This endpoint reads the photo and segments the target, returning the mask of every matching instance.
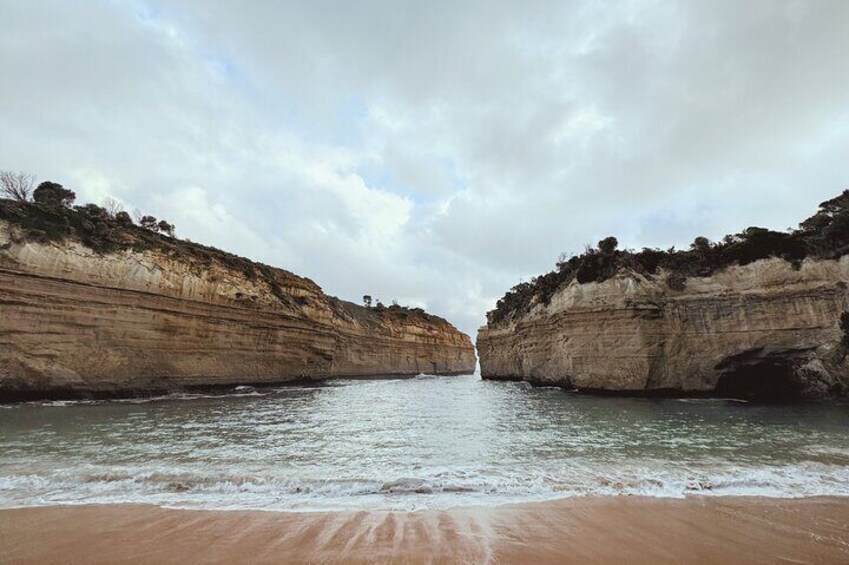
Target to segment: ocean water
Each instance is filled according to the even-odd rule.
[[[180,394],[144,400],[49,402],[0,406],[0,507],[60,504],[139,502],[173,507],[278,510],[381,509],[411,510],[511,503],[588,495],[645,495],[662,497],[744,495],[791,497],[818,495],[849,495],[849,405],[762,406],[727,400],[673,400],[595,397],[513,383],[483,382],[478,376],[422,377],[396,380],[339,380],[316,386],[296,386],[254,390],[243,386],[222,394]]]

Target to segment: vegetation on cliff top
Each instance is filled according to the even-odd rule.
[[[33,175],[0,171],[0,218],[19,228],[18,236],[23,240],[44,243],[56,242],[68,239],[78,241],[95,252],[105,254],[128,250],[139,252],[156,249],[173,256],[185,258],[207,266],[215,262],[235,271],[243,273],[248,280],[262,280],[282,303],[293,306],[305,301],[287,294],[280,284],[313,287],[320,292],[320,288],[313,281],[286,271],[202,244],[176,238],[174,224],[136,211],[137,224],[116,200],[107,199],[102,207],[95,204],[74,205],[77,194],[57,183],[46,181],[35,187]],[[406,319],[420,317],[434,322],[448,324],[444,319],[427,313],[420,308],[409,308],[394,303],[388,307],[381,305],[365,308],[333,298],[330,302],[340,315],[368,322],[372,317]]]
[[[33,200],[17,199],[0,199],[0,218],[20,228],[19,236],[24,240],[45,243],[74,239],[98,253],[105,254],[125,250],[142,251],[155,249],[196,261],[204,266],[216,261],[231,269],[242,272],[249,280],[262,279],[267,283],[271,292],[284,303],[291,304],[294,300],[283,291],[277,277],[271,267],[218,249],[191,242],[174,238],[174,226],[166,221],[157,221],[151,216],[140,216],[140,224],[136,225],[128,213],[122,210],[111,210],[94,204],[74,205],[75,193],[55,183],[44,182],[32,192]]]
[[[835,198],[821,204],[817,213],[800,224],[798,229],[782,232],[752,226],[740,233],[726,236],[719,242],[712,242],[704,237],[697,237],[688,250],[645,248],[641,251],[619,250],[617,238],[609,237],[600,241],[597,248],[588,247],[584,253],[570,258],[561,257],[553,271],[516,285],[499,300],[495,309],[488,313],[488,323],[499,323],[512,315],[527,312],[535,300],[547,305],[557,289],[576,280],[580,283],[602,282],[610,278],[621,269],[628,269],[647,276],[657,275],[661,269],[667,273],[666,282],[671,289],[684,290],[687,277],[702,277],[732,265],[745,265],[761,259],[772,257],[782,258],[798,268],[806,257],[829,259],[841,257],[849,252],[849,189]]]

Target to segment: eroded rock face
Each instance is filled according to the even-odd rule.
[[[603,283],[571,284],[556,291],[549,305],[535,304],[527,314],[480,328],[477,340],[483,378],[515,379],[587,390],[632,393],[700,392],[764,400],[784,400],[828,397],[841,394],[849,384],[841,316],[848,306],[849,257],[837,261],[807,259],[798,270],[782,259],[769,259],[743,266],[734,266],[704,278],[688,278],[683,290],[669,289],[664,272],[650,278],[625,270]]]
[[[31,242],[17,236],[13,226],[0,220],[0,399],[97,393],[107,394],[156,392],[191,386],[257,384],[339,376],[441,374],[471,373],[475,367],[475,353],[470,339],[444,320],[419,312],[400,309],[368,309],[330,297],[310,280],[282,270],[271,270],[275,285],[260,277],[250,276],[217,259],[203,260],[157,249],[141,251],[126,250],[102,256],[74,240],[46,244]]]

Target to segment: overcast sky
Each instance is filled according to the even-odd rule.
[[[499,296],[521,279],[549,271],[560,252],[575,252],[611,233],[626,247],[686,245],[698,236],[718,237],[753,224],[783,230],[814,212],[817,204],[849,186],[849,0],[788,1],[608,2],[479,1],[81,0],[0,0],[0,169],[26,170],[76,190],[81,200],[99,203],[106,195],[176,223],[179,235],[310,276],[329,293],[359,302],[363,294],[423,307],[449,319],[472,336]]]

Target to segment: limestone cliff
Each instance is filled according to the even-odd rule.
[[[764,259],[743,266],[733,265],[703,277],[691,277],[677,290],[670,287],[668,273],[642,274],[623,268],[605,282],[571,282],[556,289],[547,305],[534,298],[529,308],[491,322],[480,330],[476,340],[484,379],[519,379],[585,390],[636,393],[692,392],[770,400],[839,395],[849,385],[844,333],[841,322],[848,305],[849,257],[831,260],[809,258],[796,265],[779,258]]]
[[[453,374],[473,372],[476,358],[470,339],[441,318],[406,308],[366,308],[325,295],[311,280],[194,244],[151,235],[140,228],[128,227],[128,241],[109,252],[97,251],[70,230],[62,237],[52,237],[9,214],[0,221],[0,399],[88,394],[145,393],[197,386],[275,383],[298,379],[323,379],[336,376]],[[28,208],[8,206],[13,212],[26,216]]]

